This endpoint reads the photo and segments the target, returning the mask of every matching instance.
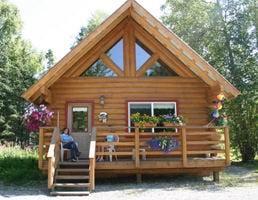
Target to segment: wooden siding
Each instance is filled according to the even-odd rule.
[[[102,126],[103,124],[98,121],[98,114],[103,111],[109,113],[109,119],[106,125],[127,126],[127,101],[140,101],[144,100],[149,101],[177,101],[178,115],[183,115],[187,120],[187,125],[203,125],[208,123],[208,111],[209,113],[207,98],[207,85],[196,78],[191,78],[172,77],[168,78],[64,78],[56,83],[51,87],[52,97],[52,104],[51,106],[53,110],[60,113],[60,127],[66,127],[66,110],[67,102],[77,102],[79,101],[84,102],[94,101],[94,126]],[[105,104],[104,109],[99,103],[99,98],[101,95],[105,95]]]

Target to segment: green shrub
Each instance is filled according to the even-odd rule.
[[[15,184],[17,185],[32,184],[46,179],[45,175],[44,175],[38,170],[37,159],[38,161],[38,156],[37,151],[33,150],[24,150],[18,147],[12,147],[6,148],[0,147],[0,180],[5,184]]]

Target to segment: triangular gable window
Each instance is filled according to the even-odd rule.
[[[160,60],[158,60],[155,64],[148,69],[147,70],[146,69],[145,76],[149,77],[160,76],[178,76],[178,74],[168,67],[165,63]]]
[[[137,40],[135,44],[136,60],[136,70],[140,69],[143,64],[151,57],[152,53],[151,51],[144,46],[141,42]]]
[[[81,74],[82,77],[86,76],[89,77],[116,77],[117,75],[114,71],[107,67],[101,60],[98,60],[90,66],[86,71]]]
[[[109,56],[112,61],[122,70],[124,70],[124,64],[123,47],[123,39],[121,39],[106,52],[106,55]]]

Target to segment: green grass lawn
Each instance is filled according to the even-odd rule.
[[[12,148],[14,147],[6,148],[0,147],[0,179],[3,184],[29,185],[33,185],[34,183],[38,183],[42,181],[46,180],[46,176],[41,173],[42,172],[38,170],[37,159],[38,159],[37,155],[37,151],[33,150],[24,150],[18,147]]]

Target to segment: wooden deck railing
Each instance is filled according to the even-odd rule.
[[[55,127],[53,133],[47,156],[48,160],[48,189],[50,189],[53,187],[55,171],[58,165],[60,158],[60,137],[59,128]]]
[[[199,158],[219,158],[224,161],[224,166],[230,165],[230,154],[229,131],[228,127],[215,127],[193,126],[174,126],[172,127],[163,127],[162,126],[163,131],[158,133],[146,132],[140,132],[138,127],[104,127],[98,128],[97,139],[97,150],[96,154],[98,157],[109,156],[119,156],[119,161],[126,160],[130,160],[134,157],[135,168],[141,168],[142,156],[145,155],[149,161],[157,159],[160,161],[173,158],[173,159],[181,161],[181,167],[186,168],[193,167],[189,165],[190,159]],[[168,152],[153,150],[148,147],[147,141],[156,136],[171,136],[180,141],[180,147],[174,151]],[[119,142],[114,142],[112,143],[116,148],[116,152],[108,152],[105,150],[111,143],[105,141],[105,137],[110,134],[119,136]],[[123,131],[129,128],[133,128],[136,130],[130,133]],[[175,132],[167,131],[172,128],[178,130]],[[156,130],[162,127],[155,127],[154,127]],[[141,150],[144,149],[144,152]]]
[[[92,130],[91,137],[89,153],[89,177],[90,187],[90,191],[95,190],[95,165],[96,159],[95,161],[96,147],[96,128],[93,128]]]

